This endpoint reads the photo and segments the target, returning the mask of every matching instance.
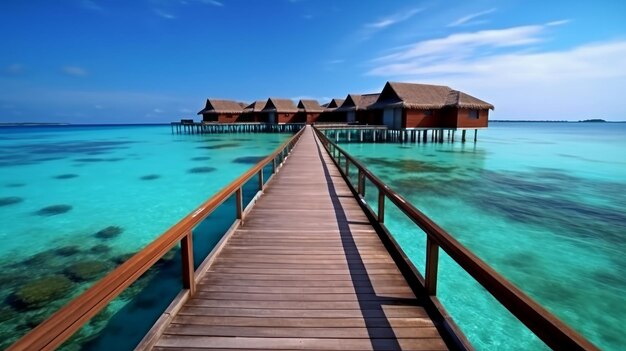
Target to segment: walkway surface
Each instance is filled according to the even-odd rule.
[[[444,350],[446,346],[424,309],[418,303],[414,295],[328,155],[316,140],[311,128],[307,127],[295,149],[245,219],[243,224],[227,243],[197,287],[197,292],[182,308],[155,345],[155,350],[192,349],[347,350]]]

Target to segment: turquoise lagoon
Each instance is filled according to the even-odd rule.
[[[46,127],[0,128],[0,274],[0,348],[5,348],[56,310],[154,239],[211,196],[273,151],[291,135],[285,134],[172,135],[169,126],[154,126]],[[83,348],[91,350],[132,349],[181,288],[179,253],[174,249],[170,254],[82,329],[64,348],[74,350]],[[194,231],[196,266],[210,250],[234,220],[234,201],[230,199]],[[244,198],[248,202],[255,192],[258,182],[255,178],[245,187]]]
[[[623,350],[626,346],[626,151],[626,123],[492,123],[487,131],[479,131],[478,143],[461,143],[459,132],[455,143],[398,144],[342,143],[343,147],[387,183],[507,278],[604,350]],[[440,255],[438,296],[475,347],[480,350],[533,350],[547,348],[506,311],[445,254]],[[386,211],[386,224],[417,267],[424,272],[424,234],[392,205]],[[366,197],[375,209],[377,193],[370,184]]]

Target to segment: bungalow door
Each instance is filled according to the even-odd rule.
[[[386,108],[388,109],[384,109],[383,114],[383,124],[389,128],[394,128],[394,110],[390,108]]]
[[[273,124],[277,123],[276,122],[276,113],[274,112],[270,112],[268,115],[268,123]]]

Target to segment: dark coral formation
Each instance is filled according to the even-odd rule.
[[[151,174],[147,175],[140,177],[141,180],[155,180],[161,177],[160,175],[156,174]]]
[[[204,161],[209,160],[212,158],[209,156],[200,156],[198,157],[194,157],[190,159],[193,161]]]
[[[216,168],[212,167],[196,167],[189,169],[188,172],[193,174],[208,173],[216,171]]]
[[[78,177],[78,175],[76,174],[62,174],[54,177],[56,179],[63,180],[70,179]]]
[[[34,280],[20,287],[14,294],[14,298],[20,307],[31,309],[41,307],[60,298],[70,291],[72,283],[69,279],[63,276],[52,276]]]
[[[97,238],[104,239],[110,239],[118,236],[123,232],[123,228],[118,226],[109,226],[94,234]]]
[[[72,256],[75,255],[80,252],[80,248],[79,247],[75,245],[70,245],[72,246],[65,246],[54,250],[55,254],[59,256],[66,257]]]
[[[73,280],[78,281],[83,281],[92,280],[96,278],[108,270],[109,266],[102,262],[93,260],[89,261],[90,260],[75,263],[68,267],[65,271],[66,275]]]
[[[67,205],[51,205],[53,206],[48,206],[41,209],[35,212],[36,215],[41,216],[52,216],[62,214],[67,212],[71,210],[73,206]]]
[[[10,196],[12,197],[4,197],[0,198],[0,207],[7,206],[19,203],[23,201],[23,198],[14,196]]]

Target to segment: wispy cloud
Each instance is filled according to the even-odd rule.
[[[1,72],[5,75],[11,76],[15,76],[23,74],[25,70],[25,66],[21,64],[17,63],[15,63],[7,66],[2,69]]]
[[[153,9],[153,12],[158,16],[165,19],[172,20],[177,18],[176,16],[168,12],[166,12],[160,9]]]
[[[61,68],[62,73],[63,73],[70,76],[79,77],[83,77],[87,75],[88,73],[84,68],[76,66],[65,66]]]
[[[370,62],[373,66],[366,74],[397,80],[449,85],[494,103],[498,118],[514,118],[581,119],[592,110],[595,115],[611,118],[621,118],[626,112],[624,105],[617,106],[613,101],[620,101],[623,82],[626,77],[626,40],[582,44],[568,49],[545,49],[536,45],[552,36],[553,24],[516,27],[496,30],[454,34],[450,36],[417,42],[390,55]]]
[[[570,19],[564,19],[562,20],[558,20],[550,22],[549,22],[545,25],[550,26],[558,26],[567,24],[573,21]]]
[[[83,0],[80,2],[80,6],[85,9],[93,11],[103,11],[103,8],[97,3],[91,0]]]
[[[465,26],[478,24],[487,22],[484,20],[475,20],[478,18],[494,12],[497,10],[493,8],[487,10],[475,13],[470,14],[460,18],[453,22],[449,24],[448,23],[448,27],[455,27],[464,25]]]
[[[437,58],[436,55],[461,55],[469,52],[474,53],[477,48],[486,47],[494,48],[511,47],[515,47],[538,43],[544,39],[540,36],[545,29],[545,25],[531,25],[493,30],[487,30],[472,32],[456,33],[443,38],[432,39],[403,46],[391,54],[375,59],[378,61],[395,62],[421,58],[425,59],[432,58]]]
[[[215,0],[199,0],[199,2],[206,4],[207,4],[220,7],[224,6],[223,2]]]
[[[346,61],[343,59],[336,59],[328,61],[329,64],[333,65],[340,64]]]
[[[415,15],[424,10],[420,8],[415,8],[417,9],[412,9],[408,11],[402,11],[388,17],[377,20],[377,21],[365,24],[366,28],[378,29],[379,30],[405,21],[409,19]]]

